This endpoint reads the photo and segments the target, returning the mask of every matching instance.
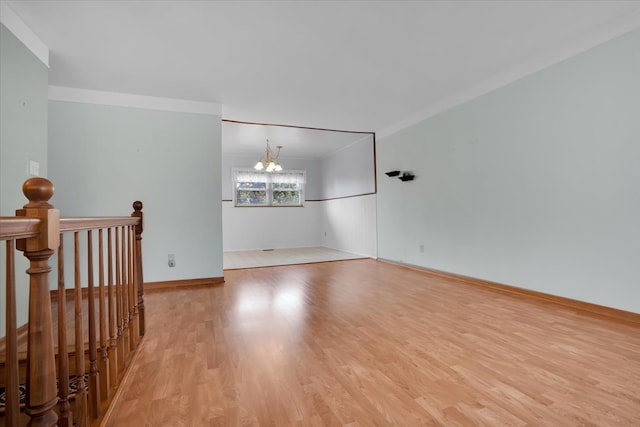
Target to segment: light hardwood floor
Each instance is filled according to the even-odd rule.
[[[430,425],[457,426],[640,426],[640,326],[590,316],[563,307],[498,293],[398,266],[368,259],[317,264],[228,271],[225,286],[164,290],[146,295],[147,332],[128,381],[107,426],[306,426],[407,426]]]

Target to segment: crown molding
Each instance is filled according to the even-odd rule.
[[[493,91],[579,54],[597,46],[634,31],[640,29],[640,7],[634,12],[611,22],[588,35],[559,46],[551,52],[535,58],[485,80],[478,84],[440,101],[428,108],[419,111],[395,123],[376,131],[376,135],[378,139],[384,138],[427,119]]]
[[[0,1],[0,22],[13,34],[48,68],[49,66],[49,49],[42,41],[22,20],[9,6],[5,1]]]
[[[188,100],[156,97],[122,93],[109,92],[74,88],[58,86],[49,86],[48,94],[49,100],[124,107],[176,112],[203,114],[221,116],[222,108],[221,104]]]

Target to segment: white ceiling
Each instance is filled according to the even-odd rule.
[[[50,49],[50,85],[221,103],[224,119],[350,130],[384,132],[449,107],[640,26],[640,1],[412,1],[294,2],[258,1],[21,1],[6,2]],[[293,144],[273,139],[274,145],[284,145],[293,152]],[[264,142],[265,133],[255,138]]]

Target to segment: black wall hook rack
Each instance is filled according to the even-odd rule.
[[[401,177],[400,175],[399,178],[399,179],[404,182],[405,181],[410,181],[414,180],[415,176],[409,172],[403,172]]]

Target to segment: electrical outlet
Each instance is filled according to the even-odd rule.
[[[424,244],[420,244],[419,247],[419,251],[420,253],[424,253]]]
[[[168,266],[171,268],[175,267],[176,264],[175,259],[175,255],[173,254],[169,254],[168,257]]]

